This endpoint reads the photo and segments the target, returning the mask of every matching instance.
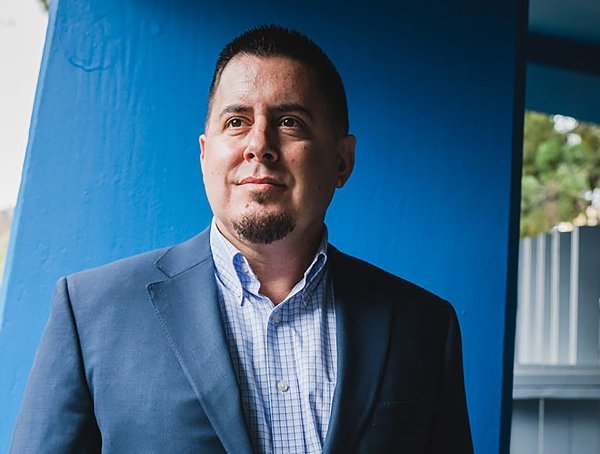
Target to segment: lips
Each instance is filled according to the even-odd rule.
[[[238,185],[253,185],[278,187],[282,188],[286,186],[283,183],[276,179],[271,177],[247,177],[239,181]]]

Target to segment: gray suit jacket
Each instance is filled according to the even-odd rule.
[[[239,390],[229,355],[217,297],[214,271],[207,230],[184,243],[123,260],[59,280],[50,317],[35,360],[13,436],[11,450],[14,454],[89,452],[122,453],[251,453],[251,447],[240,403]],[[464,393],[459,326],[451,305],[416,286],[330,247],[329,268],[334,283],[338,352],[338,377],[330,424],[324,447],[325,453],[472,453],[472,447]]]

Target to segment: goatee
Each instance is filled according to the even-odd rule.
[[[253,213],[245,215],[237,221],[233,221],[232,226],[239,237],[253,243],[268,244],[282,239],[292,232],[296,225],[294,219],[286,213],[272,213],[264,214]]]

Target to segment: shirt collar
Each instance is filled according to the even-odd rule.
[[[257,295],[259,294],[260,283],[243,255],[219,230],[213,217],[210,232],[210,246],[216,270],[217,277],[226,289],[234,294],[238,300],[241,306],[244,300],[243,295],[244,290]],[[284,301],[286,301],[298,293],[302,293],[302,301],[306,306],[310,296],[322,278],[327,260],[327,229],[324,225],[322,239],[311,263],[305,272],[302,279],[294,286]]]

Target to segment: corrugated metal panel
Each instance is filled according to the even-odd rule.
[[[598,454],[600,450],[600,227],[581,227],[569,232],[556,231],[533,238],[524,238],[520,244],[516,350],[513,395],[513,409],[511,454]]]

